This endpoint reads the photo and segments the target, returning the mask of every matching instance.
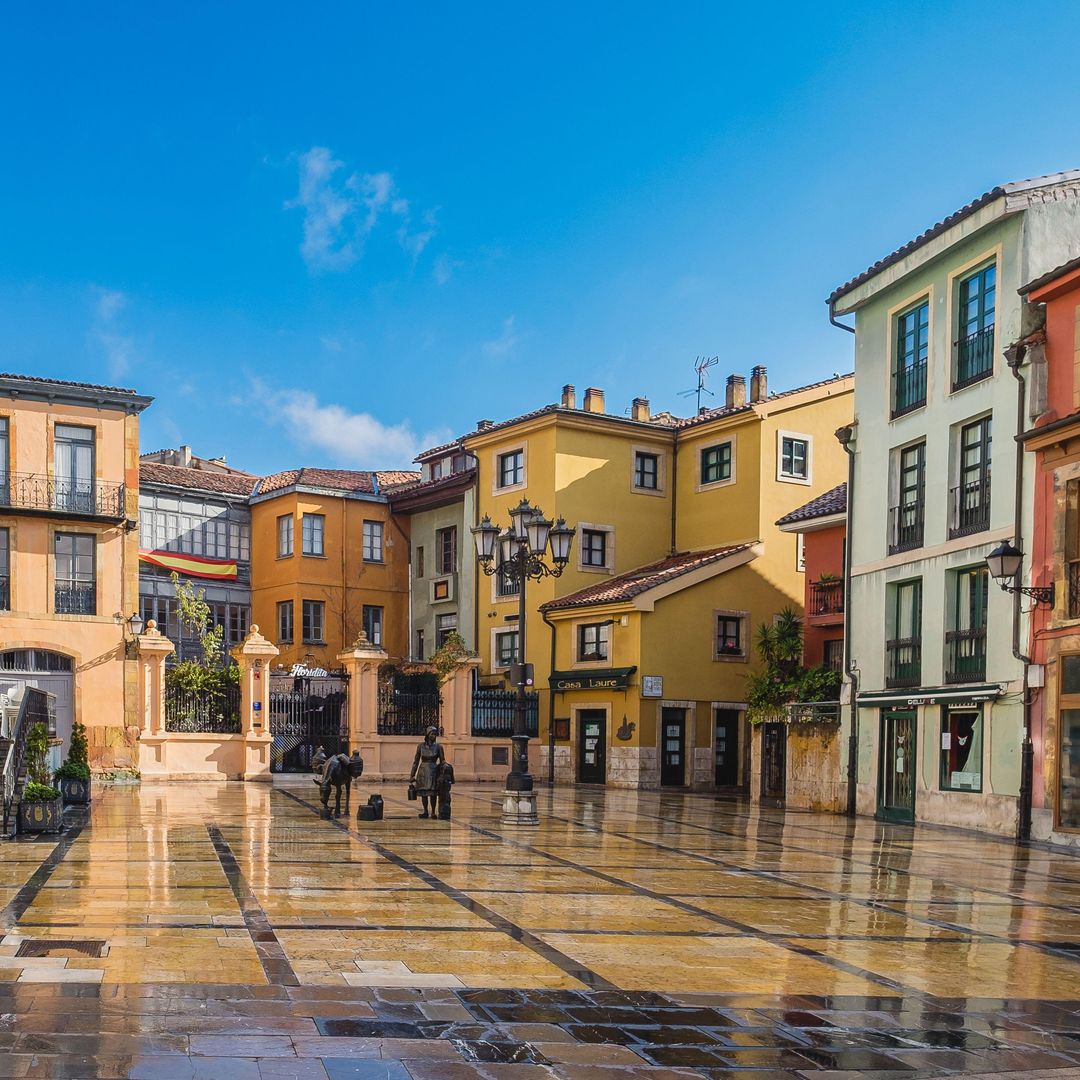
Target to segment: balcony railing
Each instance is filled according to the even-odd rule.
[[[96,590],[94,585],[68,582],[58,582],[55,587],[55,600],[54,611],[59,614],[75,614],[92,615],[96,613]]]
[[[960,537],[987,530],[990,524],[990,511],[991,479],[988,472],[977,479],[950,489],[951,521],[949,534],[951,538]]]
[[[1068,618],[1073,619],[1080,618],[1080,560],[1073,560],[1068,563],[1067,569],[1068,577]]]
[[[985,679],[986,667],[986,627],[980,627],[972,629],[948,631],[945,636],[946,642],[946,658],[945,679],[946,683],[956,683],[977,682]]]
[[[810,616],[824,616],[844,613],[844,584],[842,580],[822,581],[810,583]]]
[[[914,637],[886,641],[886,686],[891,688],[916,687],[921,684],[921,638]]]
[[[924,541],[924,527],[925,505],[921,497],[917,502],[891,507],[889,511],[889,553],[892,554],[921,547]]]
[[[956,363],[952,390],[957,390],[988,377],[992,373],[993,367],[994,328],[992,325],[956,341]]]
[[[94,480],[78,480],[50,477],[40,474],[0,473],[0,507],[68,516],[91,517],[117,521],[125,519],[125,489],[123,484]]]
[[[893,402],[892,417],[897,417],[923,406],[926,402],[927,376],[927,362],[923,360],[912,365],[894,370],[893,375]]]
[[[10,577],[6,574],[0,577],[0,610],[10,610]]]

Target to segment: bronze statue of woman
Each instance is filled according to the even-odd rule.
[[[422,798],[423,811],[418,816],[422,818],[436,818],[436,801],[437,797],[436,784],[438,769],[445,761],[444,750],[437,740],[438,729],[433,726],[427,728],[424,741],[417,747],[409,782],[415,782],[416,793]]]

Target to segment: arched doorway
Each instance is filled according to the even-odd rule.
[[[56,707],[56,735],[63,740],[65,749],[69,745],[74,715],[74,661],[70,656],[44,649],[34,648],[21,648],[0,652],[0,691],[7,686],[20,686],[25,685],[38,688],[54,695]]]

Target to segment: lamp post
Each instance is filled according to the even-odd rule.
[[[124,628],[124,643],[125,657],[129,659],[136,655],[135,650],[138,638],[142,634],[145,624],[142,615],[137,611],[125,618],[120,612],[113,617]],[[128,633],[130,630],[130,638]]]
[[[1037,604],[1054,605],[1055,590],[1053,582],[1048,586],[1026,586],[1013,584],[1019,575],[1024,554],[1008,541],[1003,541],[984,559],[992,577],[1004,591],[1029,597]]]
[[[563,518],[554,523],[523,498],[510,512],[511,525],[504,530],[485,515],[478,526],[472,529],[479,565],[486,576],[500,575],[504,581],[516,583],[518,594],[518,638],[517,661],[511,668],[511,682],[517,687],[511,741],[511,768],[506,780],[503,819],[504,824],[538,825],[533,777],[529,774],[527,720],[527,685],[532,681],[530,665],[526,664],[526,614],[525,593],[527,581],[561,576],[568,562],[576,530],[568,526]],[[550,546],[551,563],[544,560]]]

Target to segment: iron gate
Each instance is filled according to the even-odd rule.
[[[312,754],[321,745],[328,755],[348,751],[348,716],[347,712],[348,678],[344,675],[313,676],[271,675],[269,690],[269,731],[272,736],[271,772],[302,772],[310,770]]]
[[[786,795],[786,745],[787,725],[783,723],[767,722],[762,725],[761,801],[764,806],[784,807]]]

